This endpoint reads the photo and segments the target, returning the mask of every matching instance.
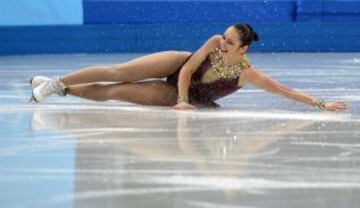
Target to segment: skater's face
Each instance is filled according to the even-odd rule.
[[[229,57],[242,55],[247,52],[248,46],[240,46],[242,45],[240,35],[238,31],[237,31],[235,27],[231,26],[224,32],[222,40],[220,42],[220,52],[223,57]]]

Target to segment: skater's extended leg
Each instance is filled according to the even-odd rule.
[[[62,95],[67,86],[77,84],[97,82],[115,82],[130,83],[139,81],[150,78],[160,78],[165,77],[173,73],[182,66],[191,54],[190,52],[170,51],[162,52],[155,53],[141,57],[135,59],[124,63],[107,66],[96,66],[84,68],[59,78],[55,78],[44,82],[39,79],[32,79],[32,85],[36,86],[32,92],[32,100],[38,102],[42,101],[52,94],[56,93]]]
[[[93,66],[87,67],[71,73],[60,78],[60,80],[67,85],[71,85],[84,83],[101,82],[125,82],[123,83],[137,82],[149,78],[160,78],[165,77],[171,74],[179,68],[186,60],[192,53],[187,52],[175,51],[166,51],[151,54],[131,60],[127,62],[123,63],[106,66]]]
[[[177,100],[177,91],[175,87],[171,85],[164,81],[146,81],[148,82],[132,83],[120,83],[110,84],[90,83],[86,84],[70,85],[67,90],[67,94],[97,101],[118,100],[140,104],[147,105],[170,106],[176,104]]]

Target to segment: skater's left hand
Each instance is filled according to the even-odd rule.
[[[338,110],[346,109],[347,108],[347,104],[344,102],[326,102],[325,105],[325,110],[333,111]]]

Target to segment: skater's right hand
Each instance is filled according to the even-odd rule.
[[[195,109],[196,107],[186,102],[180,102],[173,106],[174,109],[182,110],[189,109]]]

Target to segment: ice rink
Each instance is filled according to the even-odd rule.
[[[56,76],[87,65],[119,63],[143,54],[1,56],[0,62],[0,206],[8,208],[43,207],[75,208],[85,207],[210,208],[303,208],[307,207],[326,208],[358,208],[360,204],[360,53],[252,53],[250,58],[255,67],[289,87],[300,90],[329,101],[346,101],[350,109],[337,112],[322,112],[313,107],[262,91],[249,85],[234,94],[219,101],[220,109],[199,109],[188,111],[176,111],[167,107],[148,107],[116,101],[94,102],[72,97],[52,97],[42,104],[27,103],[30,95],[29,79],[35,75]]]

